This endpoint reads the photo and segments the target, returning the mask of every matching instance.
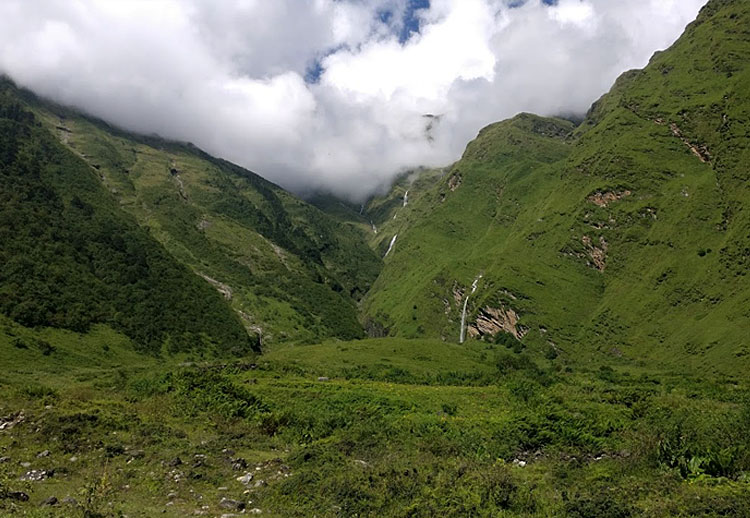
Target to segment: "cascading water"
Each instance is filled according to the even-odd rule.
[[[387,257],[392,250],[395,244],[398,234],[396,234],[392,239],[386,252],[384,256],[384,258]]]
[[[403,200],[403,207],[406,207],[408,203],[408,193],[409,191],[407,190],[404,195]]]
[[[470,294],[466,296],[463,307],[461,320],[460,337],[459,341],[462,345],[465,341],[466,322],[466,315],[468,303],[470,296],[476,292],[478,285],[479,280],[484,276],[481,274],[472,282],[472,288]]]

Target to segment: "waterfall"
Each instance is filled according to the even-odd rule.
[[[395,244],[398,234],[396,234],[392,239],[388,248],[384,256],[384,258],[387,257],[392,250]]]
[[[462,312],[460,334],[459,342],[462,344],[465,342],[466,320],[466,314],[468,303],[470,296],[476,292],[478,285],[479,280],[484,276],[481,274],[473,281],[471,291],[465,298]]]

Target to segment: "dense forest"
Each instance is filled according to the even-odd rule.
[[[101,185],[92,168],[61,145],[13,95],[11,87],[5,82],[0,90],[0,240],[0,311],[25,326],[53,326],[84,332],[94,323],[107,323],[129,336],[145,351],[157,353],[164,349],[174,352],[195,348],[241,352],[258,347],[257,337],[250,337],[228,306],[210,285],[173,260],[132,218],[120,211],[112,197]]]

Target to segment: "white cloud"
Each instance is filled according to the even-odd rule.
[[[583,112],[626,69],[643,66],[654,51],[668,46],[694,17],[705,0],[561,0],[551,7],[532,0],[511,9],[508,0],[432,0],[430,8],[418,13],[423,27],[404,43],[398,37],[407,0],[167,0],[4,0],[0,5],[0,70],[38,93],[81,108],[128,129],[191,141],[209,152],[241,164],[295,191],[324,188],[356,199],[386,185],[399,172],[418,165],[438,166],[452,162],[481,127],[524,110],[547,114]],[[318,60],[323,69],[317,84],[305,83],[306,72]],[[427,140],[425,114],[442,115]],[[389,19],[378,16],[386,10],[395,14]]]

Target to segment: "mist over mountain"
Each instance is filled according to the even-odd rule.
[[[709,0],[673,44],[669,45],[700,2],[669,0],[483,0],[136,1],[4,1],[0,5],[0,68],[13,78],[0,81],[0,516],[67,518],[217,516],[431,518],[750,518],[750,52],[750,1]],[[260,175],[303,193],[318,190],[306,201]]]
[[[584,0],[537,1],[481,0],[256,1],[161,0],[149,2],[117,2],[90,0],[70,2],[7,0],[0,7],[0,69],[20,85],[61,103],[73,105],[128,130],[191,142],[213,154],[247,167],[299,194],[321,189],[356,201],[387,187],[398,173],[417,166],[443,166],[455,161],[480,127],[525,110],[543,115],[582,114],[623,70],[643,66],[654,51],[669,46],[698,11],[704,0]]]

